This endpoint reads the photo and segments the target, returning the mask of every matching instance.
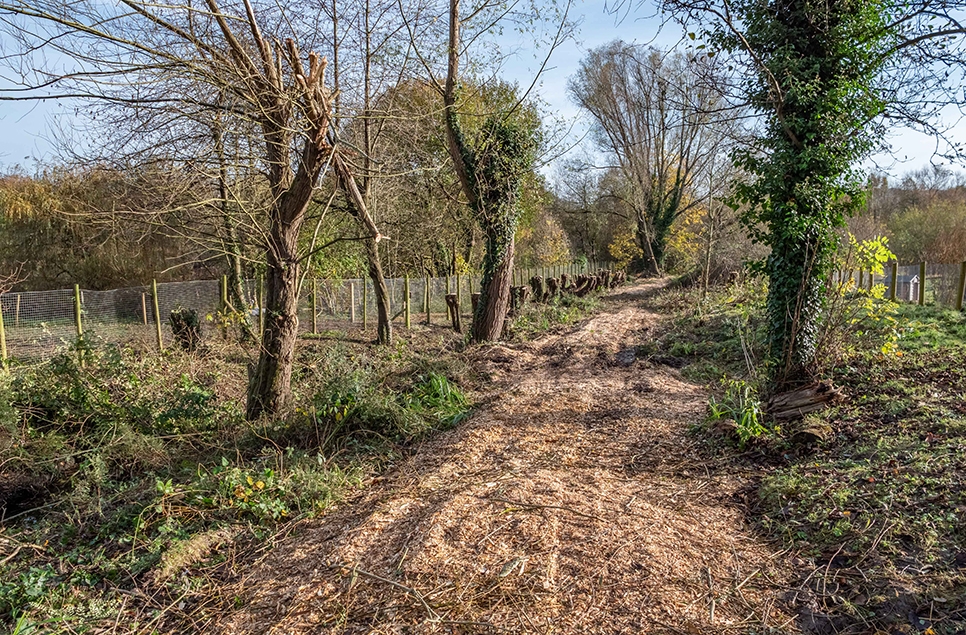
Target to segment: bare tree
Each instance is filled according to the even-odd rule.
[[[641,268],[653,276],[663,273],[666,241],[675,220],[701,202],[706,176],[717,154],[723,152],[732,135],[733,117],[723,115],[724,102],[720,94],[707,80],[715,75],[713,65],[706,57],[690,57],[617,41],[590,52],[568,86],[573,100],[593,118],[592,137],[598,148],[611,162],[605,167],[617,167],[623,177],[622,187],[613,191],[633,211],[637,242],[644,255]]]
[[[297,306],[303,254],[298,241],[311,201],[325,171],[331,167],[349,196],[373,242],[380,236],[340,147],[333,123],[333,96],[325,81],[326,60],[314,52],[302,53],[299,42],[313,43],[314,34],[299,15],[272,4],[256,7],[248,0],[222,6],[215,0],[205,0],[203,6],[122,0],[117,6],[86,0],[65,3],[46,0],[37,2],[0,2],[6,33],[20,45],[7,60],[20,73],[21,87],[5,91],[4,99],[19,99],[72,97],[117,104],[138,104],[166,113],[174,124],[195,122],[206,113],[217,113],[228,122],[250,125],[258,134],[254,161],[264,180],[261,211],[267,220],[261,231],[266,265],[266,321],[258,359],[251,377],[246,414],[249,419],[286,410],[291,402],[291,377],[297,332]],[[73,67],[62,68],[63,59],[73,60]]]

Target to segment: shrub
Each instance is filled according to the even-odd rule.
[[[167,460],[163,441],[157,436],[191,432],[214,432],[223,420],[237,417],[230,404],[219,405],[212,390],[181,374],[171,382],[170,370],[140,363],[132,352],[113,347],[88,350],[83,368],[69,350],[38,366],[21,369],[0,393],[0,421],[3,433],[19,439],[17,444],[0,443],[1,458],[13,461],[12,466],[31,473],[41,469],[53,469],[64,477],[94,460],[103,461],[108,478],[154,468]]]
[[[720,401],[712,397],[709,403],[709,413],[708,418],[710,422],[733,420],[739,448],[744,449],[749,441],[773,432],[763,424],[763,410],[755,388],[747,382],[740,380],[724,380],[725,392]]]
[[[187,352],[195,352],[201,337],[200,322],[196,310],[179,306],[170,313],[170,322],[173,334],[180,347]]]

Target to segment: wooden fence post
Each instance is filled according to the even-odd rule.
[[[446,276],[446,297],[448,298],[449,295],[451,295],[451,279],[448,273]],[[453,320],[453,316],[452,312],[451,303],[447,299],[447,318],[451,321]]]
[[[80,365],[84,367],[85,363],[83,349],[81,346],[80,347],[83,334],[82,314],[81,295],[79,285],[75,283],[74,288],[75,325],[79,349],[78,353]]]
[[[146,298],[147,294],[142,291],[142,310],[143,326],[147,326],[149,322],[148,319]]]
[[[957,300],[957,310],[962,311],[964,306],[964,295],[966,295],[966,261],[961,263],[961,267],[959,280]]]
[[[317,304],[318,290],[317,279],[313,278],[312,281],[312,294],[311,298],[312,306],[312,330],[313,334],[318,334],[318,302]]]
[[[893,264],[891,273],[890,296],[890,300],[895,301],[897,296],[898,290],[897,292],[899,262],[897,261]]]
[[[74,303],[75,323],[75,327],[77,338],[80,339],[83,334],[82,313],[80,289],[78,284],[74,284]]]
[[[18,293],[16,297],[15,320],[15,328],[20,328],[20,316],[21,298],[21,294]]]
[[[350,281],[350,323],[354,324],[356,320],[355,293],[355,283]]]
[[[456,278],[456,289],[457,303],[457,307],[461,309],[461,300],[462,296],[461,291],[461,274],[457,271]]]
[[[424,299],[426,319],[426,324],[431,325],[431,292],[430,288],[431,282],[431,278],[427,275],[424,280]]]
[[[368,285],[365,277],[361,275],[362,293],[362,327],[364,331],[367,327],[368,323],[368,312],[367,308],[368,294]]]
[[[3,316],[3,311],[2,296],[0,296],[0,369],[5,370],[8,368],[8,364],[7,359],[8,359],[7,348]]]
[[[152,283],[152,298],[154,317],[156,328],[156,339],[158,346],[159,352],[164,350],[163,340],[158,298],[157,283],[153,278]]]
[[[404,288],[405,302],[404,306],[405,318],[405,325],[407,329],[411,329],[411,309],[410,278],[408,272],[404,279]]]
[[[920,306],[924,306],[925,302],[926,264],[925,261],[920,263],[919,288],[919,292],[918,303]]]

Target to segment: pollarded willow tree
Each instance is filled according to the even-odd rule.
[[[964,63],[953,52],[961,49],[964,30],[953,14],[962,2],[894,2],[890,0],[742,0],[735,2],[668,0],[667,6],[709,26],[705,37],[720,51],[730,52],[745,76],[738,91],[762,119],[754,146],[735,154],[736,163],[752,178],[736,185],[735,205],[745,206],[744,222],[754,238],[771,250],[761,267],[769,282],[767,309],[769,353],[773,388],[777,390],[813,379],[819,364],[816,348],[840,227],[862,205],[865,179],[856,166],[882,143],[886,117],[896,117],[939,133],[939,129],[927,122],[939,103],[956,103],[951,76],[940,69]]]
[[[168,129],[178,126],[190,128],[217,118],[225,130],[250,130],[254,136],[245,147],[260,179],[258,238],[263,250],[266,268],[265,327],[249,385],[246,415],[249,419],[285,412],[292,402],[291,382],[298,325],[297,309],[302,267],[307,256],[300,242],[301,231],[320,181],[329,168],[351,202],[370,243],[381,238],[339,141],[333,120],[334,96],[326,80],[327,61],[314,51],[303,53],[299,43],[319,44],[312,19],[306,25],[302,10],[290,11],[274,3],[255,4],[250,0],[231,0],[223,6],[214,0],[191,4],[123,0],[112,4],[93,0],[0,1],[8,66],[18,74],[20,86],[4,88],[3,99],[71,98],[130,106],[137,112],[163,113],[168,122],[165,128],[144,129],[144,133],[163,139]],[[195,156],[183,156],[178,165],[187,172],[202,164],[209,175],[210,159],[198,145]]]

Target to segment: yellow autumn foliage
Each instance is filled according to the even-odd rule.
[[[666,267],[669,272],[683,273],[692,269],[698,265],[703,241],[703,219],[707,210],[702,206],[694,206],[679,217],[672,227],[668,239],[666,249]]]
[[[608,247],[608,251],[614,260],[615,267],[618,269],[624,269],[633,261],[643,256],[643,251],[636,242],[633,230],[628,226],[615,233],[613,241]]]

